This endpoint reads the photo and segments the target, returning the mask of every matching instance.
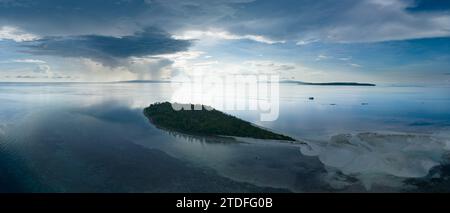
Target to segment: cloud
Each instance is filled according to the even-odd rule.
[[[206,62],[201,62],[193,64],[193,66],[209,66],[219,64],[219,61],[208,61]]]
[[[247,3],[254,0],[185,0],[181,1],[175,0],[78,0],[75,2],[56,0],[2,0],[0,3],[0,26],[7,24],[20,27],[37,35],[46,36],[87,35],[90,34],[116,36],[130,35],[138,30],[148,27],[156,27],[169,32],[173,32],[182,29],[186,29],[190,26],[213,26],[218,23],[222,19],[233,15],[236,6],[243,3]]]
[[[348,64],[353,67],[358,68],[363,67],[359,64],[353,63]]]
[[[25,32],[24,31],[14,27],[8,26],[2,26],[0,29],[0,41],[3,40],[12,40],[16,42],[32,41],[38,39],[39,37],[33,34]]]
[[[247,65],[251,67],[249,68],[256,69],[260,69],[269,70],[275,72],[280,72],[293,70],[297,67],[293,64],[287,63],[283,63],[267,60],[255,60],[251,61],[246,61],[242,63],[245,65]]]
[[[398,64],[414,62],[420,64],[427,60],[434,64],[429,70],[442,70],[448,67],[448,62],[435,63],[433,57],[444,54],[447,39],[420,39],[411,41],[391,42],[386,41],[444,37],[450,36],[450,7],[443,1],[433,0],[281,0],[276,2],[269,0],[127,0],[79,0],[75,2],[56,0],[0,0],[0,41],[1,45],[2,69],[7,71],[14,77],[24,70],[28,71],[20,75],[34,74],[33,69],[46,71],[46,67],[37,65],[49,64],[54,72],[62,72],[77,75],[82,74],[84,80],[129,80],[137,77],[144,79],[167,75],[180,70],[193,73],[198,71],[235,73],[277,69],[269,64],[243,64],[244,61],[259,60],[273,60],[287,64],[279,70],[290,70],[289,61],[297,67],[288,73],[299,72],[298,79],[322,75],[331,78],[337,77],[323,74],[338,69],[356,71],[353,67],[363,64],[368,73],[378,70],[394,70]],[[33,61],[34,57],[45,59],[48,63]],[[37,57],[40,55],[63,57],[67,58]],[[298,63],[303,63],[312,69],[302,68]],[[380,63],[371,63],[375,55]],[[23,64],[2,64],[6,62]]]
[[[22,70],[32,69],[27,72],[28,73],[34,73],[32,74],[26,74],[17,75],[17,78],[48,78],[54,76],[55,73],[51,70],[51,66],[45,61],[37,59],[31,59],[27,58],[29,59],[17,59],[2,61],[0,61],[0,64],[26,64],[20,67],[26,68],[20,70],[24,71]],[[39,74],[39,76],[33,75],[35,74]]]
[[[146,57],[142,58],[135,58],[131,59],[128,65],[126,66],[129,71],[137,76],[135,77],[140,80],[150,80],[148,79],[157,80],[169,77],[171,71],[171,67],[174,63],[173,61],[165,58],[153,57]]]
[[[33,72],[42,74],[51,75],[53,74],[51,70],[51,67],[49,65],[45,64],[38,64],[38,65],[34,70]]]
[[[118,66],[125,60],[131,57],[139,57],[162,54],[175,53],[181,51],[185,51],[191,45],[191,41],[171,38],[169,34],[154,28],[147,28],[146,30],[134,34],[134,35],[118,37],[94,35],[66,36],[52,37],[45,37],[22,45],[28,48],[27,52],[36,55],[44,55],[79,58],[88,58],[109,66]]]
[[[46,61],[35,59],[14,59],[16,60],[12,60],[11,62],[18,63],[28,63],[39,64],[43,64],[47,63]]]
[[[110,35],[116,36],[129,34],[141,28],[137,21],[139,16],[144,13],[148,8],[142,0],[131,0],[127,1],[117,0],[78,0],[75,2],[55,0],[4,0],[0,2],[0,26],[5,25],[17,26],[34,34],[44,36],[61,36],[87,34]]]
[[[214,1],[206,0],[187,0],[183,1],[171,0],[80,0],[75,3],[71,2],[55,0],[21,0],[9,1],[2,0],[0,4],[0,26],[6,25],[15,26],[25,30],[33,35],[50,36],[99,35],[116,37],[130,35],[139,30],[152,26],[182,37],[196,38],[213,37],[220,39],[246,39],[267,44],[273,44],[293,41],[299,45],[305,45],[316,41],[346,43],[363,42],[374,42],[423,38],[445,37],[450,36],[450,5],[444,1],[428,0],[344,0],[340,1],[330,0],[317,1],[313,0],[283,0],[275,3],[267,0],[218,0]],[[219,26],[220,30],[213,30]]]
[[[173,37],[179,39],[198,39],[202,40],[207,39],[213,39],[234,40],[240,40],[244,39],[267,44],[273,44],[284,43],[287,41],[281,40],[273,40],[263,36],[259,35],[242,35],[232,34],[229,32],[221,30],[216,30],[212,29],[214,30],[198,31],[185,31],[178,35],[174,35]]]
[[[12,59],[14,60],[10,60],[0,61],[0,64],[4,64],[17,63],[34,64],[43,64],[47,63],[46,61],[35,59]]]
[[[301,40],[296,42],[296,45],[301,46],[307,45],[313,43],[321,41],[318,39],[307,39],[305,40]]]
[[[351,57],[342,57],[337,59],[340,59],[338,60],[345,61],[349,61],[353,58]]]
[[[228,19],[226,30],[236,34],[256,34],[278,40],[297,40],[299,45],[308,43],[303,38],[315,39],[325,42],[347,43],[364,42],[376,42],[424,38],[445,37],[450,36],[450,16],[448,7],[446,12],[437,11],[413,12],[408,9],[416,6],[415,1],[409,0],[344,0],[340,1],[330,0],[317,1],[309,0],[286,0],[274,4],[269,1],[257,1],[250,3],[245,7],[239,8],[232,18]]]
[[[316,58],[315,60],[318,61],[325,60],[330,58],[331,57],[323,54],[319,54]]]
[[[64,79],[68,80],[71,79],[75,79],[74,77],[68,76],[55,75],[51,76],[43,75],[18,75],[14,77],[18,79],[54,79],[58,80]]]
[[[204,54],[205,54],[205,52],[199,51],[182,51],[184,52],[180,52],[169,54],[162,54],[153,56],[153,57],[160,58],[164,58],[172,60],[176,60],[183,61],[195,59],[199,57]]]
[[[41,78],[39,76],[25,75],[17,75],[16,78],[21,79],[30,79]]]

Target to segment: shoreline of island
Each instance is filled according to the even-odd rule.
[[[173,110],[172,103],[166,102],[155,103],[144,109],[143,112],[152,124],[159,128],[191,135],[200,136],[233,137],[238,137],[269,140],[274,140],[294,142],[298,140],[291,137],[273,132],[267,129],[262,128],[252,123],[214,109],[201,105],[201,110],[188,110],[183,109],[179,110]],[[194,104],[184,104],[189,106],[194,109]]]

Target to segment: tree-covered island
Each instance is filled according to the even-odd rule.
[[[155,126],[166,129],[194,135],[219,136],[228,136],[245,137],[259,139],[283,140],[290,141],[296,141],[293,138],[266,130],[248,122],[214,109],[208,109],[204,106],[201,106],[201,110],[174,110],[171,103],[167,102],[155,103],[144,109],[144,114]],[[190,109],[194,109],[194,105],[190,105]]]

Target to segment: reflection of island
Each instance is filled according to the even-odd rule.
[[[214,109],[208,111],[203,105],[201,110],[174,110],[171,103],[167,102],[162,103],[155,103],[144,109],[144,114],[152,123],[158,127],[179,132],[193,135],[216,136],[228,136],[245,137],[259,139],[284,140],[291,141],[295,141],[293,138],[279,134],[274,133],[256,126],[254,124],[224,113]],[[191,109],[194,109],[194,105],[191,105]]]
[[[227,144],[246,143],[244,142],[232,137],[210,136],[200,135],[194,135],[182,133],[177,131],[167,130],[168,134],[172,136],[177,138],[181,138],[185,141],[192,142],[204,143],[211,144]]]
[[[283,80],[285,81],[280,81],[280,83],[288,83],[302,85],[307,85],[326,86],[376,86],[375,84],[367,83],[348,82],[336,82],[318,83],[304,82],[300,81],[290,80]]]

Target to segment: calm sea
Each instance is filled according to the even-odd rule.
[[[0,83],[0,191],[7,192],[278,192],[289,191],[293,192],[404,191],[450,191],[450,177],[448,165],[450,145],[450,87],[400,87],[386,86],[366,87],[281,85],[279,119],[271,122],[260,122],[259,113],[254,111],[226,111],[231,114],[278,132],[293,137],[306,144],[293,144],[250,139],[202,138],[179,134],[155,128],[142,114],[143,108],[154,102],[170,101],[174,88],[168,83],[107,83],[101,84],[63,83]]]

